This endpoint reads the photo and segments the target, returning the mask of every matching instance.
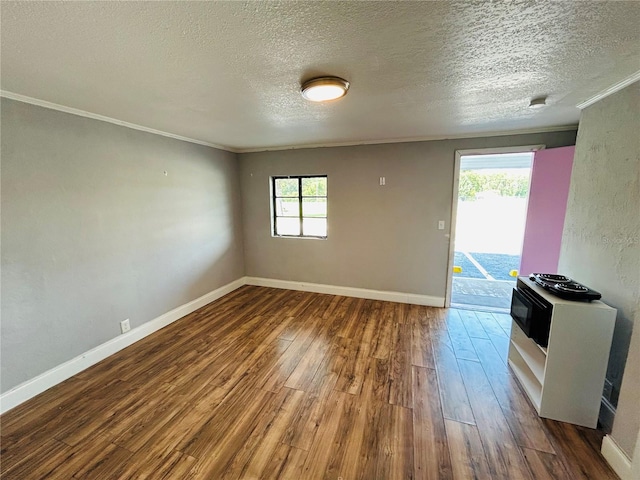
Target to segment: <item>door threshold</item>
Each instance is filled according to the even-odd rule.
[[[469,310],[484,312],[497,313],[508,314],[510,313],[509,309],[505,308],[488,306],[482,305],[473,305],[467,304],[451,303],[450,308]]]

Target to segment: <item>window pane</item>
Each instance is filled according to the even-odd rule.
[[[303,198],[303,217],[327,217],[327,198]]]
[[[327,196],[327,178],[323,177],[315,177],[313,178],[302,178],[302,196]]]
[[[278,217],[284,216],[288,216],[299,217],[299,198],[276,198],[276,204],[275,206],[276,210],[275,215]]]
[[[303,218],[303,235],[312,236],[327,237],[327,218]]]
[[[298,179],[294,178],[290,179],[286,179],[275,179],[275,187],[276,191],[275,193],[277,197],[298,197]]]
[[[279,217],[275,219],[276,221],[276,235],[300,235],[300,223],[299,218],[293,218]]]

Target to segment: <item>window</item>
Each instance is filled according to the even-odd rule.
[[[324,176],[300,176],[272,177],[273,225],[273,236],[327,238],[327,175]]]

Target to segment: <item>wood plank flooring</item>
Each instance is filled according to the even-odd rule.
[[[510,318],[496,314],[425,307],[327,295],[245,286],[197,311],[1,416],[1,479],[343,479],[387,480],[398,479],[572,479],[617,479],[599,453],[601,432],[538,418],[506,364]]]

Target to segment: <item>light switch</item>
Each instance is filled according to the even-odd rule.
[[[440,230],[444,230],[445,228],[445,221],[441,220],[439,221],[438,222],[438,229]]]

